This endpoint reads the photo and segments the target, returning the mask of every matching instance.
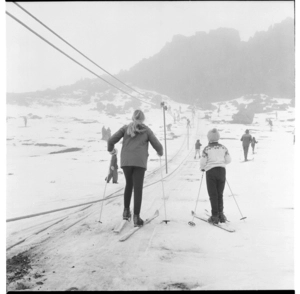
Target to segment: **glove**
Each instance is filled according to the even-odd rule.
[[[113,155],[117,152],[116,151],[114,148],[113,150],[108,152],[112,155]]]
[[[114,170],[114,167],[112,165],[111,170]]]

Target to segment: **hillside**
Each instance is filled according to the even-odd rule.
[[[129,85],[155,91],[166,95],[179,102],[197,103],[199,107],[211,102],[228,100],[240,97],[244,95],[252,95],[262,93],[272,97],[291,98],[295,99],[294,73],[295,69],[294,28],[293,19],[289,18],[271,27],[265,32],[258,32],[247,42],[240,41],[239,32],[233,29],[220,28],[209,32],[197,32],[194,36],[188,37],[177,35],[156,54],[148,59],[144,59],[127,71],[121,71],[117,76]],[[36,100],[43,98],[50,100],[63,97],[73,97],[74,92],[82,91],[81,98],[88,103],[94,94],[111,89],[108,85],[99,79],[93,79],[85,78],[71,85],[67,85],[52,89],[27,93],[7,93],[7,103],[28,104],[27,100]],[[103,75],[103,78],[127,91],[129,90],[107,75]]]
[[[197,32],[194,36],[188,37],[176,35],[171,42],[166,44],[159,53],[147,59],[144,59],[129,70],[120,73],[119,78],[140,87],[152,89],[165,94],[179,101],[200,102],[228,100],[247,94],[263,93],[269,96],[290,98],[294,97],[294,68],[295,62],[294,39],[294,21],[289,18],[271,27],[265,32],[257,32],[247,43],[240,40],[239,32],[233,29],[221,28],[207,32]]]

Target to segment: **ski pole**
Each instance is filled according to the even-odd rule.
[[[247,218],[248,217],[243,217],[243,216],[237,202],[231,189],[227,180],[226,178],[226,180],[227,184],[229,188],[234,199],[240,213],[242,217],[240,220],[243,220]]]
[[[106,181],[103,195],[102,200],[100,214],[99,219],[99,223],[102,223],[101,220],[102,211],[103,207],[104,199],[106,190],[107,182],[108,184],[108,179],[110,172],[110,163],[112,162],[109,162],[109,167],[107,176],[105,181]]]
[[[197,198],[194,212],[195,213],[196,213],[197,203],[198,205],[198,200],[200,193],[201,188],[204,174],[204,172],[202,172],[202,175],[200,184]],[[190,221],[187,223],[191,226],[195,226],[195,223],[193,222],[194,218],[194,213],[193,215],[192,221]]]
[[[161,161],[161,157],[159,157],[160,159],[160,167],[161,175],[162,189],[163,193],[164,205],[165,216],[165,220],[161,221],[164,222],[167,224],[170,220],[167,220],[166,214],[166,210],[165,195],[164,190],[163,179],[162,168]]]

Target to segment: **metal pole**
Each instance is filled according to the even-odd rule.
[[[189,151],[189,127],[187,124],[187,148]]]
[[[168,173],[167,162],[167,152],[166,137],[166,131],[165,116],[165,111],[167,108],[168,107],[164,105],[164,102],[161,102],[161,106],[163,107],[163,111],[164,127],[164,133],[165,149],[165,160],[166,170],[166,174]]]

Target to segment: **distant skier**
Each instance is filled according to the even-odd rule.
[[[195,144],[195,154],[194,158],[195,160],[198,153],[200,159],[201,156],[200,153],[200,149],[202,145],[200,142],[200,140],[198,139]]]
[[[113,180],[112,182],[116,184],[118,183],[118,169],[117,158],[117,154],[118,150],[115,148],[111,154],[112,154],[110,165],[110,172],[107,178],[104,179],[109,183],[112,178]]]
[[[106,140],[106,135],[107,137],[106,133],[106,129],[104,125],[102,128],[102,136],[101,140]]]
[[[190,128],[191,128],[190,121],[191,120],[187,119],[187,127]]]
[[[207,190],[209,195],[211,206],[211,212],[212,216],[208,220],[208,222],[216,224],[226,222],[227,219],[224,213],[223,197],[223,193],[226,181],[226,164],[229,164],[231,162],[231,158],[227,148],[224,146],[218,143],[220,136],[219,132],[214,128],[208,132],[207,137],[210,143],[204,149],[202,153],[202,157],[200,161],[200,167],[201,171],[206,172],[206,178]]]
[[[131,217],[130,208],[130,203],[133,189],[134,191],[134,218],[133,216],[134,226],[143,226],[144,222],[140,217],[140,213],[142,200],[143,184],[145,172],[147,168],[148,152],[148,148],[149,142],[156,151],[159,156],[163,156],[163,147],[150,128],[144,124],[145,116],[141,110],[135,110],[133,114],[131,124],[125,125],[114,134],[107,142],[107,149],[112,155],[114,152],[114,145],[123,138],[123,143],[121,153],[121,167],[123,170],[126,182],[124,193],[124,204],[123,219],[128,219]]]
[[[106,137],[107,141],[111,136],[111,131],[109,127],[108,126],[107,133],[107,139]]]
[[[269,122],[270,130],[271,132],[272,130],[273,124],[271,119],[269,119],[268,122]]]
[[[293,144],[295,144],[295,129],[294,127],[293,134]]]
[[[25,116],[23,116],[24,122],[25,127],[27,127],[27,117]]]
[[[247,129],[241,138],[242,143],[244,152],[244,158],[246,162],[247,160],[249,146],[252,140],[252,136],[249,134],[249,130]]]
[[[255,138],[256,137],[252,137],[251,145],[253,154],[254,154],[255,147],[255,143],[256,145],[258,143]]]
[[[174,112],[173,115],[173,119],[175,125],[176,122],[176,113]]]

